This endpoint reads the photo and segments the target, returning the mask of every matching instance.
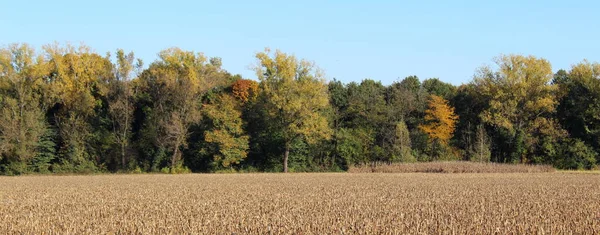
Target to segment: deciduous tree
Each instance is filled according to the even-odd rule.
[[[219,167],[223,167],[228,168],[238,164],[247,157],[247,153],[249,146],[249,136],[244,132],[243,125],[242,114],[240,104],[230,94],[220,94],[212,103],[204,105],[203,112],[209,124],[208,130],[206,130],[204,139],[208,145],[203,151],[212,154],[214,163]]]
[[[232,92],[234,97],[240,100],[244,103],[255,100],[258,94],[259,85],[256,81],[245,79],[239,79],[232,84]]]
[[[38,146],[41,138],[45,133],[47,129],[47,125],[44,118],[44,110],[41,102],[44,83],[43,71],[41,66],[43,59],[37,56],[32,48],[25,44],[14,44],[5,49],[0,49],[0,159],[7,158],[9,162],[27,164],[38,154]]]
[[[203,54],[186,51],[176,48],[170,48],[159,53],[159,60],[152,63],[148,69],[141,74],[140,80],[143,92],[148,95],[152,104],[147,111],[149,116],[145,126],[156,133],[151,135],[159,149],[164,148],[169,149],[171,154],[170,161],[171,171],[181,163],[181,149],[187,147],[187,140],[190,126],[198,122],[201,117],[201,97],[212,88],[222,84],[225,80],[224,74],[221,68],[219,59],[212,59],[210,64]]]
[[[470,147],[469,152],[470,156],[469,157],[471,161],[486,162],[490,161],[491,153],[490,144],[490,140],[487,134],[483,125],[478,125],[475,132],[475,139]]]
[[[593,63],[584,61],[573,66],[569,72],[558,73],[555,77],[555,84],[560,87],[561,98],[557,110],[557,116],[564,128],[569,132],[571,136],[582,140],[587,144],[593,147],[596,151],[600,151],[600,63]]]
[[[45,56],[48,60],[46,65],[48,69],[46,80],[50,86],[50,94],[44,99],[52,104],[49,113],[51,123],[57,127],[60,140],[59,149],[64,163],[90,168],[94,168],[94,161],[98,162],[99,154],[95,153],[93,141],[94,126],[91,125],[91,119],[97,117],[97,111],[102,105],[101,98],[106,96],[108,90],[107,83],[114,75],[112,71],[112,64],[109,59],[92,52],[90,48],[83,45],[76,47],[69,45],[62,47],[57,44],[44,46]]]
[[[331,130],[324,113],[329,106],[329,99],[325,82],[321,71],[311,62],[304,60],[299,60],[294,56],[278,51],[272,54],[268,48],[263,52],[257,53],[258,65],[255,69],[261,85],[261,92],[266,103],[265,108],[270,119],[273,120],[271,124],[281,131],[284,144],[283,172],[288,172],[288,157],[292,142],[299,138],[303,138],[308,142],[315,142],[320,139],[326,139],[330,137]]]
[[[495,60],[498,67],[496,71],[489,67],[482,67],[476,75],[474,81],[482,97],[489,101],[488,106],[481,115],[483,122],[507,133],[513,139],[514,147],[510,148],[517,151],[510,153],[512,159],[503,159],[512,161],[529,162],[537,156],[543,155],[542,142],[543,137],[547,136],[554,141],[565,136],[565,132],[558,126],[553,116],[555,112],[557,103],[556,96],[556,85],[549,84],[553,76],[551,65],[547,60],[531,56],[511,55],[502,55]],[[525,147],[524,151],[518,150],[521,145]]]
[[[417,160],[413,155],[411,145],[410,133],[404,121],[401,121],[396,124],[395,129],[395,137],[393,143],[393,160],[397,160],[403,162],[413,162]]]
[[[426,111],[425,119],[425,123],[419,126],[420,129],[427,134],[432,141],[436,140],[443,144],[443,145],[447,145],[449,140],[452,138],[455,128],[458,117],[454,112],[454,108],[449,105],[447,100],[439,96],[435,95],[431,95],[428,104],[428,108]]]
[[[134,99],[134,91],[131,85],[131,76],[134,71],[140,71],[143,65],[141,60],[138,59],[137,64],[134,64],[134,55],[131,51],[128,55],[121,49],[119,49],[116,54],[116,67],[114,68],[115,78],[109,81],[109,93],[107,99],[108,105],[108,109],[112,125],[112,134],[119,146],[121,165],[122,170],[128,167],[127,151],[132,133],[131,131],[133,119],[133,113],[135,108]]]

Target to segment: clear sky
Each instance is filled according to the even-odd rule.
[[[327,77],[347,82],[370,78],[387,84],[410,75],[418,75],[421,79],[435,77],[457,85],[469,82],[477,67],[492,63],[492,58],[500,54],[529,54],[548,59],[555,69],[566,68],[584,59],[600,62],[600,1],[555,0],[537,1],[515,0],[493,1],[385,1],[381,0],[361,1],[321,1],[317,0],[293,1],[141,1],[113,0],[91,1],[34,1],[0,0],[0,45],[18,42],[26,42],[38,48],[53,41],[76,43],[83,42],[101,54],[121,48],[134,52],[148,64],[153,61],[160,50],[174,46],[223,58],[223,67],[232,73],[239,73],[248,78],[256,79],[249,66],[255,63],[254,54],[266,47],[277,49],[314,61],[326,71]]]

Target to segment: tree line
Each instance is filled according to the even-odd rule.
[[[469,83],[457,86],[432,78],[421,80],[413,75],[387,86],[370,79],[345,84],[335,79],[326,82],[321,69],[312,62],[278,51],[265,50],[255,54],[256,81],[223,70],[220,58],[174,48],[161,51],[157,60],[146,66],[131,53],[118,49],[115,54],[99,55],[86,46],[52,44],[45,46],[38,52],[26,44],[13,44],[0,49],[0,173],[7,174],[40,173],[139,172],[296,171],[342,171],[353,165],[375,162],[407,162],[449,160],[466,160],[484,162],[548,164],[565,169],[593,169],[600,158],[600,64],[584,61],[553,74],[550,61],[532,56],[501,55],[494,59],[495,65],[478,68]]]

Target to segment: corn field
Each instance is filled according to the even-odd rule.
[[[556,172],[551,173],[469,174],[427,174],[423,173],[391,174],[368,173],[227,174],[54,176],[0,177],[0,234],[267,234],[502,234],[600,234],[600,174],[571,174]]]

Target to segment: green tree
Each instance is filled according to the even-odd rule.
[[[329,82],[328,86],[328,90],[330,98],[330,104],[333,110],[333,125],[335,130],[339,129],[344,121],[346,109],[348,108],[348,91],[345,85],[340,81],[334,79],[333,81]]]
[[[554,163],[554,166],[563,169],[591,169],[595,167],[597,161],[596,156],[597,158],[598,153],[588,146],[582,141],[577,139],[569,139],[564,142],[556,156],[557,158]]]
[[[337,160],[344,160],[341,153],[338,151],[341,138],[341,134],[342,126],[344,123],[345,113],[348,106],[348,92],[345,85],[340,81],[335,79],[329,82],[328,86],[328,90],[330,98],[330,103],[332,111],[331,116],[332,121],[333,133],[331,147],[333,149],[332,156],[334,158]],[[341,163],[344,168],[343,164],[347,164],[347,161]]]
[[[395,131],[396,123],[402,120],[405,114],[402,106],[396,106],[389,103],[390,95],[390,89],[383,86],[380,82],[369,79],[365,79],[360,84],[350,83],[347,88],[348,94],[348,106],[345,111],[346,126],[351,128],[369,130],[368,133],[372,133],[374,141],[373,146],[369,143],[362,143],[366,146],[371,146],[368,152],[369,161],[388,161],[392,160],[395,141]]]
[[[573,66],[569,72],[564,71],[559,71],[555,76],[554,83],[559,86],[560,102],[557,108],[557,116],[562,126],[569,132],[570,136],[581,140],[593,148],[596,152],[600,151],[600,63],[592,63],[584,60],[584,61]]]
[[[321,139],[329,139],[331,130],[324,113],[329,107],[329,99],[325,82],[321,71],[315,67],[314,63],[303,60],[298,61],[294,56],[278,51],[272,54],[268,48],[263,52],[257,53],[258,65],[255,69],[260,82],[261,92],[266,103],[265,108],[269,119],[274,120],[271,124],[281,131],[284,146],[283,171],[288,172],[288,158],[291,145],[295,140],[302,138],[309,142],[315,142]]]
[[[480,115],[487,107],[488,102],[485,97],[480,95],[474,84],[471,83],[462,85],[457,88],[457,92],[453,99],[450,102],[453,107],[455,107],[455,112],[460,118],[457,124],[454,139],[454,145],[459,148],[462,149],[465,154],[463,157],[464,160],[468,160],[472,158],[473,154],[473,147],[478,139],[477,133],[480,131],[486,132],[488,139],[490,139],[490,149],[491,147],[491,137],[487,134],[488,132],[483,125],[481,120]],[[482,130],[478,130],[479,126],[481,126]]]
[[[397,160],[403,162],[413,162],[417,160],[413,155],[411,145],[410,133],[404,121],[401,121],[396,124],[395,129],[395,137],[392,145],[393,147],[393,160]]]
[[[419,131],[418,126],[423,123],[424,119],[425,111],[427,107],[427,92],[423,87],[417,76],[409,76],[399,82],[395,82],[388,87],[387,95],[387,119],[387,123],[380,134],[383,138],[386,151],[394,151],[392,146],[396,135],[395,131],[395,127],[398,122],[405,122],[410,135],[411,142],[415,154],[424,152],[428,144],[422,133]]]
[[[455,95],[457,90],[455,86],[451,84],[443,82],[437,78],[431,78],[423,81],[422,85],[424,90],[428,92],[429,94],[433,94],[444,98],[448,100],[451,100],[454,96]]]
[[[369,127],[377,129],[383,126],[381,124],[386,123],[386,109],[385,88],[380,82],[369,79],[365,79],[359,84],[353,82],[349,84],[347,88],[348,94],[348,106],[344,115],[347,119],[348,127],[358,128],[359,127]]]
[[[373,131],[369,129],[359,128],[341,128],[337,134],[337,140],[336,151],[344,160],[346,167],[353,165],[364,163],[368,163],[372,157],[370,155],[374,145],[374,136]]]
[[[413,93],[416,93],[421,89],[422,85],[418,77],[414,75],[406,77],[401,81],[400,80],[399,86]]]
[[[230,168],[238,164],[247,157],[247,153],[249,146],[249,136],[244,133],[242,115],[240,104],[231,95],[225,94],[221,94],[211,103],[204,105],[203,112],[205,119],[209,124],[208,130],[206,130],[204,139],[208,146],[201,151],[212,154],[214,164],[218,167]]]
[[[24,166],[32,161],[38,154],[38,147],[41,141],[41,138],[47,130],[47,125],[44,118],[43,104],[41,102],[44,83],[43,71],[40,64],[44,62],[41,57],[36,56],[35,51],[26,44],[14,44],[4,49],[0,49],[0,93],[2,97],[0,100],[0,160],[5,158],[13,164]]]

